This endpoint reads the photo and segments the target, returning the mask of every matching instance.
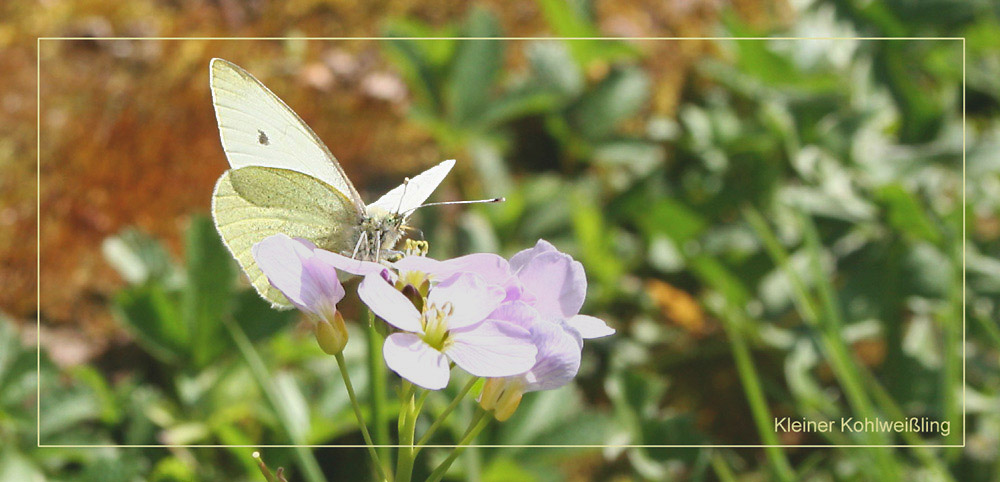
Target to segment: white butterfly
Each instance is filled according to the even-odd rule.
[[[232,169],[221,175],[214,190],[212,210],[215,224],[224,242],[260,294],[277,306],[289,306],[286,298],[273,288],[254,261],[251,252],[252,245],[271,235],[281,233],[310,240],[321,248],[367,260],[381,260],[397,243],[411,213],[423,204],[454,166],[455,160],[446,160],[396,187],[371,204],[366,205],[332,153],[295,112],[248,72],[226,60],[216,58],[211,61],[210,84],[223,147]]]

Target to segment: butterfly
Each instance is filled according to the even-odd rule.
[[[269,236],[280,233],[308,240],[318,247],[364,260],[376,261],[386,258],[401,237],[410,214],[424,203],[454,166],[455,160],[447,160],[406,181],[369,205],[364,203],[355,187],[329,149],[297,114],[258,80],[242,68],[226,60],[215,58],[210,62],[210,87],[223,148],[231,168],[221,175],[214,188],[212,207],[213,220],[222,239],[259,294],[277,307],[289,307],[290,303],[268,280],[254,261],[251,251],[253,245]],[[503,201],[493,199],[480,201],[460,201],[456,203]]]

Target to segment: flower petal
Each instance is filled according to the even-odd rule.
[[[560,387],[570,382],[576,375],[580,367],[582,346],[577,337],[558,324],[543,321],[534,325],[531,331],[532,339],[538,349],[535,365],[523,376],[526,382],[525,391],[549,390]]]
[[[549,323],[540,319],[540,314],[528,304],[522,301],[516,301],[512,302],[506,302],[490,314],[488,318],[494,320],[507,321],[530,331],[533,325],[537,323]]]
[[[490,253],[476,253],[444,261],[445,267],[454,269],[454,272],[469,272],[478,274],[489,284],[503,287],[506,292],[505,301],[511,301],[520,298],[523,289],[519,280],[513,273],[507,260],[498,255]]]
[[[431,390],[438,390],[447,387],[450,375],[450,370],[448,358],[421,340],[419,336],[408,333],[393,333],[387,338],[383,346],[383,355],[388,367],[394,371],[400,376],[423,388]]]
[[[454,271],[444,266],[442,261],[424,256],[413,255],[411,256],[406,256],[391,265],[400,271],[417,271],[429,274],[429,275],[448,276],[454,273]]]
[[[391,285],[379,274],[370,274],[363,279],[358,288],[358,296],[372,311],[376,315],[392,325],[404,331],[417,332],[422,332],[421,316],[410,300]]]
[[[303,264],[302,283],[302,297],[305,304],[315,311],[333,308],[345,295],[345,291],[337,276],[336,269],[315,257],[302,259]]]
[[[324,250],[317,250],[316,255],[318,258],[342,271],[355,275],[366,276],[370,274],[382,273],[383,271],[387,271],[387,267],[375,262],[360,260],[341,255],[340,254]]]
[[[585,339],[589,339],[598,338],[614,334],[616,330],[610,327],[602,320],[593,316],[583,315],[576,315],[566,320],[566,324],[577,331]]]
[[[414,271],[426,273],[432,281],[440,281],[459,273],[475,273],[482,277],[487,283],[504,287],[507,292],[507,300],[513,300],[519,297],[521,290],[520,282],[513,274],[506,259],[498,255],[490,253],[476,253],[442,261],[422,256],[408,256],[394,263],[394,267],[401,271]]]
[[[472,375],[483,377],[500,377],[516,375],[526,372],[534,366],[537,349],[531,340],[531,336],[528,330],[507,322],[496,320],[487,320],[473,326],[450,332],[450,341],[443,351],[453,361],[460,367]]]
[[[337,278],[335,268],[315,258],[313,245],[289,237],[283,234],[277,234],[264,239],[253,246],[252,254],[256,262],[273,286],[284,294],[295,306],[304,311],[316,313],[323,308],[331,308],[344,297],[345,291]]]
[[[587,284],[583,266],[568,255],[559,252],[547,251],[535,256],[519,269],[517,275],[527,292],[535,297],[533,305],[546,319],[563,319],[578,314],[586,295]]]
[[[509,265],[506,259],[498,255],[490,253],[475,253],[447,260],[442,262],[445,268],[453,270],[452,272],[472,272],[477,274],[484,278],[489,284],[504,285],[512,275]]]
[[[533,258],[541,254],[548,252],[558,252],[558,250],[550,243],[542,239],[539,239],[534,247],[520,251],[513,256],[510,261],[509,264],[512,271],[516,272],[526,265]]]
[[[483,320],[500,305],[506,296],[504,289],[498,286],[487,284],[483,278],[475,274],[469,273],[463,273],[454,275],[433,287],[429,293],[427,299],[428,304],[442,308],[449,303],[453,308],[452,314],[448,318],[447,322],[449,329],[456,329],[472,325]]]

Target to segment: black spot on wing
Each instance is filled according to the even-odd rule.
[[[258,130],[258,142],[262,145],[269,145],[269,140],[267,136],[264,131],[260,130]]]

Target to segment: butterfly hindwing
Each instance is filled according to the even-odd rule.
[[[225,172],[217,182],[213,196],[212,211],[215,224],[226,246],[237,260],[258,293],[277,307],[290,307],[289,302],[279,291],[272,287],[253,259],[251,251],[253,245],[269,236],[280,233],[309,240],[321,248],[336,252],[352,249],[360,216],[352,202],[338,190],[319,180],[297,171],[267,167],[249,166]]]

